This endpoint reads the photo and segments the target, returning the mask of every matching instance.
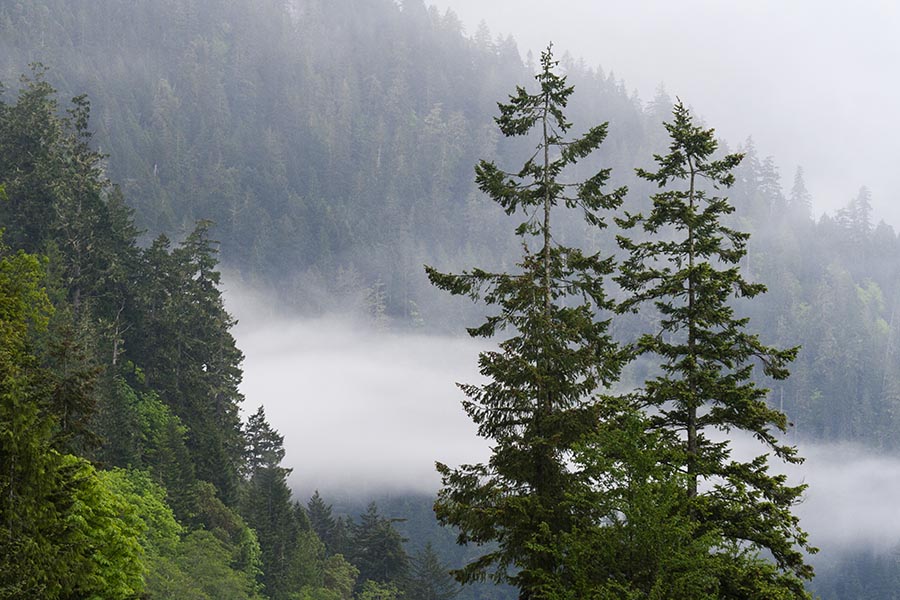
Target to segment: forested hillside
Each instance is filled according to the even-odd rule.
[[[223,309],[218,261],[246,282],[273,289],[291,310],[315,312],[336,306],[358,310],[398,328],[460,329],[475,313],[432,292],[421,268],[425,262],[442,269],[511,264],[517,252],[515,237],[504,235],[503,211],[482,200],[473,183],[472,167],[481,157],[514,166],[531,143],[501,140],[493,121],[497,102],[530,80],[534,67],[510,39],[494,39],[485,28],[465,35],[458,20],[413,0],[300,0],[0,1],[0,170],[2,249],[3,375],[4,480],[1,593],[11,597],[72,597],[114,587],[125,597],[141,589],[160,597],[375,597],[382,585],[407,586],[430,560],[420,539],[409,542],[423,553],[411,567],[401,549],[395,566],[367,566],[365,535],[399,547],[395,525],[372,509],[356,523],[313,516],[326,506],[302,508],[288,493],[280,438],[260,412],[243,426],[239,417],[240,352],[229,332],[234,320]],[[900,241],[873,211],[864,186],[837,215],[816,216],[800,170],[785,178],[750,140],[725,143],[746,154],[728,196],[737,209],[731,224],[753,234],[742,267],[746,278],[767,284],[769,294],[738,306],[767,345],[802,346],[790,378],[774,386],[768,401],[789,416],[789,440],[855,441],[888,453],[900,453]],[[576,91],[569,115],[577,130],[609,120],[609,135],[598,154],[614,185],[627,184],[626,211],[646,210],[655,187],[632,176],[667,148],[662,122],[672,111],[668,96],[639,100],[615,77],[566,57],[562,63]],[[887,597],[897,560],[874,555],[835,568],[855,574],[854,584],[821,572],[823,598]],[[567,220],[558,231],[563,241],[612,251],[615,241]],[[114,563],[77,581],[64,577],[91,553],[120,557],[129,567]],[[615,336],[627,340],[655,315],[646,312],[613,324]],[[640,367],[626,372],[625,385],[647,377]],[[33,573],[25,584],[15,575]]]
[[[447,316],[462,310],[431,291],[420,269],[424,262],[444,268],[474,264],[478,257],[513,256],[514,241],[498,234],[501,212],[477,198],[471,176],[475,157],[512,157],[522,143],[501,143],[491,121],[495,103],[530,76],[511,40],[495,40],[483,29],[466,38],[456,17],[426,8],[421,1],[321,2],[314,1],[250,3],[235,0],[75,4],[43,0],[0,3],[0,80],[11,88],[33,60],[48,65],[47,79],[66,97],[86,93],[92,102],[95,146],[105,153],[104,170],[121,187],[140,230],[184,240],[198,219],[213,221],[224,265],[239,270],[244,280],[273,286],[288,305],[317,311],[344,301],[399,320],[422,319],[431,327],[446,327]],[[894,449],[900,445],[896,303],[898,274],[896,234],[873,214],[864,188],[839,215],[815,219],[800,172],[783,188],[774,164],[747,142],[731,144],[748,153],[731,196],[742,228],[754,233],[747,271],[773,291],[751,308],[765,339],[804,346],[794,377],[777,394],[800,435],[857,440]],[[630,174],[664,144],[661,126],[671,104],[663,94],[644,105],[612,77],[569,60],[569,81],[578,88],[570,119],[581,126],[608,119],[612,126],[600,157],[618,182],[630,183],[629,206],[644,206],[651,190]]]

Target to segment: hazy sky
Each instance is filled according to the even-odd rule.
[[[649,100],[659,84],[691,106],[733,146],[752,135],[761,154],[774,156],[789,190],[796,165],[802,165],[819,210],[841,207],[865,184],[872,190],[877,215],[900,228],[900,146],[900,2],[884,0],[841,1],[833,0],[617,0],[600,2],[593,0],[426,0],[443,10],[450,6],[459,16],[470,34],[483,19],[494,34],[513,34],[523,55],[527,49],[539,50],[552,40],[556,47],[624,79],[627,89],[638,91],[642,99]]]

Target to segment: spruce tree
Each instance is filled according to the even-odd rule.
[[[802,167],[798,166],[795,172],[794,178],[788,201],[788,207],[791,217],[798,220],[808,220],[812,219],[812,197],[806,186]]]
[[[463,407],[478,427],[479,435],[490,440],[494,451],[487,464],[463,465],[456,469],[437,463],[444,483],[434,508],[441,523],[459,528],[459,543],[493,544],[493,549],[453,574],[463,583],[482,580],[487,577],[519,587],[521,598],[548,598],[565,585],[568,575],[561,547],[562,537],[577,525],[569,500],[583,484],[568,463],[575,445],[595,429],[599,413],[594,393],[618,378],[622,362],[606,321],[595,316],[613,306],[603,289],[603,277],[613,271],[613,259],[559,244],[551,231],[551,216],[556,208],[579,209],[590,226],[605,227],[600,211],[619,207],[626,190],[602,191],[610,173],[604,168],[580,184],[566,184],[559,180],[564,170],[593,152],[606,137],[607,123],[591,128],[583,136],[570,140],[564,138],[571,127],[563,112],[573,90],[556,71],[550,47],[541,55],[541,70],[536,76],[540,89],[532,94],[520,86],[507,104],[500,104],[499,128],[506,137],[536,134],[538,148],[517,173],[504,172],[492,162],[483,161],[475,168],[478,187],[509,214],[524,218],[516,230],[524,250],[515,272],[489,272],[478,268],[461,274],[444,274],[426,266],[431,283],[455,295],[466,295],[496,308],[481,326],[468,330],[471,336],[489,338],[505,330],[510,333],[497,350],[483,352],[479,359],[480,372],[489,380],[483,385],[460,385],[468,398]]]
[[[406,589],[406,597],[418,600],[451,600],[459,595],[460,590],[459,586],[450,575],[448,570],[441,562],[429,541],[422,551],[413,559],[411,573]]]
[[[337,536],[337,523],[332,513],[332,506],[326,504],[317,489],[308,501],[306,512],[310,526],[325,546],[328,555],[338,554],[343,550],[339,546]]]
[[[409,566],[409,558],[402,545],[405,540],[394,527],[396,520],[387,518],[379,514],[375,502],[370,502],[365,513],[360,516],[359,522],[352,525],[352,534],[350,558],[353,565],[359,569],[359,575],[357,583],[357,593],[361,593],[367,582],[386,584],[401,582],[407,577]]]
[[[717,145],[713,130],[697,126],[687,108],[679,102],[673,109],[674,121],[665,124],[671,141],[668,155],[655,155],[658,171],[637,170],[638,176],[660,187],[648,216],[628,215],[618,223],[626,229],[641,228],[648,239],[636,242],[620,235],[619,244],[629,255],[616,279],[629,295],[620,309],[635,312],[652,304],[659,313],[659,329],[642,335],[635,346],[636,354],[658,357],[662,372],[646,381],[637,396],[650,415],[650,430],[666,437],[673,451],[672,464],[687,474],[688,517],[700,526],[699,533],[719,532],[725,544],[710,549],[726,559],[719,574],[720,596],[732,598],[807,597],[801,580],[812,577],[812,568],[806,564],[803,550],[812,551],[792,509],[806,486],[787,486],[785,475],[771,474],[766,453],[744,462],[732,456],[732,443],[721,439],[734,430],[749,433],[778,459],[793,463],[802,462],[794,447],[783,444],[777,436],[787,428],[786,416],[766,403],[768,392],[751,379],[757,363],[773,379],[788,377],[787,364],[796,356],[798,348],[778,349],[763,345],[757,336],[747,331],[748,319],[736,316],[731,297],[750,299],[765,291],[764,285],[745,281],[739,267],[749,235],[730,228],[722,222],[735,210],[726,198],[713,195],[715,190],[733,184],[732,170],[743,156],[735,153],[714,160]],[[761,552],[772,555],[774,568],[756,558]]]
[[[263,571],[259,578],[268,597],[277,600],[289,598],[293,592],[314,581],[324,553],[324,547],[309,527],[305,512],[292,501],[287,481],[291,469],[280,466],[284,457],[283,438],[266,420],[264,408],[260,407],[249,419],[244,431],[245,444],[246,478],[242,492],[241,514],[258,537],[261,554]]]

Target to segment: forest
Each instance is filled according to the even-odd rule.
[[[670,408],[656,398],[679,398],[679,382],[721,376],[735,386],[734,405],[698,418],[705,427],[751,431],[768,443],[772,461],[795,459],[790,446],[800,441],[859,444],[891,457],[900,452],[900,354],[897,349],[900,243],[894,230],[875,215],[865,186],[833,215],[816,216],[799,166],[785,186],[772,158],[761,155],[751,140],[694,139],[714,185],[698,189],[711,208],[694,225],[708,237],[705,323],[718,323],[720,370],[692,371],[699,360],[675,329],[654,339],[662,324],[686,317],[654,261],[688,264],[676,251],[678,194],[667,195],[677,135],[710,131],[699,116],[662,92],[647,102],[626,91],[624,82],[565,54],[521,57],[513,38],[495,38],[484,26],[468,36],[457,18],[414,0],[157,0],[73,2],[0,0],[0,474],[0,598],[498,599],[503,598],[893,598],[900,586],[899,548],[813,554],[789,509],[801,494],[754,460],[721,472],[721,447],[702,434],[683,444],[674,431],[697,429],[696,407]],[[439,466],[445,483],[437,498],[411,495],[340,500],[292,494],[283,438],[262,409],[242,414],[242,359],[223,300],[223,270],[246,286],[270,290],[283,310],[294,314],[354,313],[390,331],[495,336],[502,350],[483,353],[480,367],[498,386],[467,387],[466,412],[503,453],[488,465]],[[558,124],[572,142],[528,133],[533,122],[511,110],[561,72]],[[536,366],[536,380],[560,382],[557,418],[544,420],[507,398],[519,398],[519,359]],[[551,245],[542,196],[522,192],[495,164],[548,190],[547,173],[580,183],[571,201],[560,182]],[[490,505],[485,477],[496,487],[521,480],[536,491]],[[570,476],[558,457],[566,455],[587,479],[639,482],[597,490]],[[490,407],[527,413],[535,428],[504,425]],[[563,143],[558,167],[527,157],[556,141]],[[473,517],[493,511],[532,514],[527,524]],[[730,480],[716,505],[702,483],[715,476]],[[766,504],[758,522],[733,511],[738,504]],[[575,373],[541,372],[548,364],[565,365]],[[295,470],[318,456],[291,458]],[[755,355],[764,368],[743,369]],[[524,299],[552,295],[547,305]]]

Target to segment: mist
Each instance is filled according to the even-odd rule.
[[[477,437],[475,430],[459,403],[464,397],[454,382],[478,382],[477,353],[489,347],[486,341],[459,337],[379,331],[348,315],[310,318],[274,314],[265,298],[232,288],[226,295],[229,310],[241,321],[234,331],[240,348],[245,353],[243,390],[245,414],[264,404],[269,422],[284,435],[285,465],[294,469],[289,483],[301,500],[317,489],[324,494],[363,498],[386,493],[434,493],[441,483],[433,465],[436,460],[452,466],[485,460],[489,454],[488,442]],[[881,454],[854,444],[826,444],[797,441],[804,464],[787,466],[773,460],[773,470],[788,473],[791,483],[810,485],[796,511],[813,544],[823,549],[822,557],[858,550],[888,552],[900,545],[900,457]],[[733,439],[735,456],[747,457],[764,451],[751,437],[742,435]]]
[[[289,483],[301,498],[315,490],[360,496],[388,492],[434,493],[439,484],[434,461],[457,464],[484,460],[488,455],[487,444],[476,437],[474,427],[459,405],[464,396],[454,383],[478,381],[477,354],[485,346],[467,338],[382,332],[347,314],[312,318],[294,318],[266,313],[265,302],[232,292],[228,297],[229,310],[240,319],[234,333],[245,356],[242,391],[245,396],[244,411],[251,414],[262,403],[270,423],[283,434],[287,466],[294,468]]]
[[[513,35],[522,54],[538,52],[552,40],[559,57],[564,51],[623,80],[627,90],[635,90],[645,102],[651,99],[659,85],[688,104],[734,148],[752,135],[760,156],[774,156],[788,190],[797,165],[802,166],[818,212],[832,211],[846,204],[864,184],[872,190],[876,216],[900,229],[900,211],[893,197],[900,184],[900,172],[892,166],[900,151],[900,114],[894,109],[900,99],[896,67],[900,58],[900,4],[870,1],[851,3],[765,0],[743,2],[640,0],[632,2],[592,2],[588,0],[562,0],[552,3],[461,0],[429,0],[439,10],[453,9],[471,35],[483,19],[494,35]]]

